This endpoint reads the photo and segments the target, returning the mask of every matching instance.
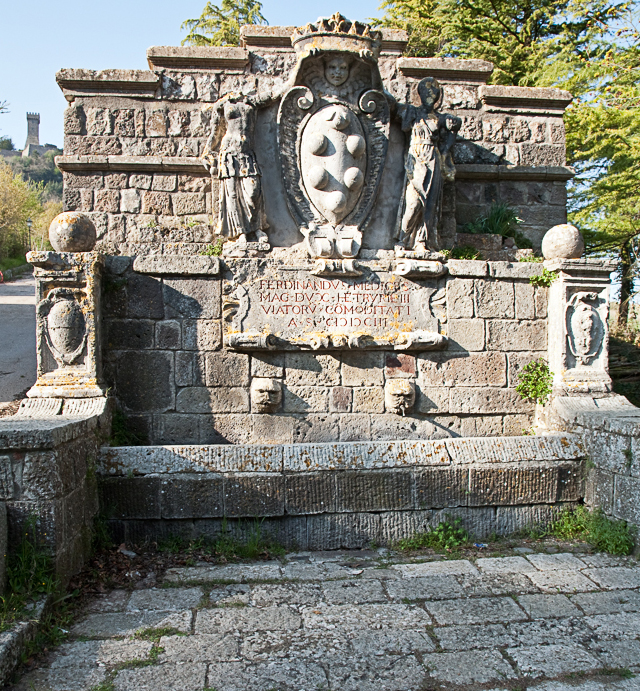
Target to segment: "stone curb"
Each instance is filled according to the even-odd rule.
[[[44,615],[53,598],[51,594],[39,600],[34,606],[32,618],[18,622],[10,629],[0,634],[0,685],[4,686],[9,681],[11,676],[19,664],[21,656],[27,644],[35,639]]]

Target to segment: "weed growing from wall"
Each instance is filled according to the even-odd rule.
[[[534,286],[539,287],[550,287],[554,280],[557,278],[558,274],[557,272],[548,270],[546,267],[543,267],[542,273],[538,275],[532,276],[529,279],[529,283]]]
[[[522,399],[537,403],[544,405],[552,391],[553,374],[544,360],[541,358],[530,362],[522,368],[518,375],[518,382],[516,390]]]
[[[591,512],[585,506],[579,506],[574,509],[568,509],[562,512],[557,519],[547,528],[547,534],[562,539],[582,539],[592,545],[596,550],[621,555],[629,555],[633,550],[635,542],[636,528],[628,525],[626,521],[613,519],[606,516],[602,510],[598,508]]]
[[[401,539],[398,543],[398,548],[403,551],[413,551],[427,548],[431,548],[437,551],[450,551],[468,544],[471,541],[469,535],[462,525],[461,519],[447,516],[446,520],[442,522],[436,527],[426,532],[420,532],[415,534],[410,538]]]

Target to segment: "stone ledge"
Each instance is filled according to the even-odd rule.
[[[564,461],[582,458],[584,453],[576,435],[568,434],[553,434],[548,436],[490,437],[461,438],[442,440],[325,443],[281,445],[201,445],[124,447],[102,447],[98,463],[98,473],[110,476],[133,474],[191,473],[276,472],[307,473],[339,470],[432,467],[446,467],[452,464]]]
[[[487,111],[502,111],[524,113],[561,115],[574,98],[568,91],[554,88],[541,88],[510,86],[482,85],[479,90],[479,96]]]
[[[400,57],[397,62],[398,68],[403,75],[408,77],[421,78],[432,76],[443,82],[467,82],[485,84],[492,73],[494,68],[492,63],[484,60],[469,60],[450,58],[420,58]]]
[[[249,62],[249,53],[245,48],[229,47],[187,46],[152,46],[147,51],[147,60],[151,70],[164,68],[189,69],[213,69],[217,70],[232,69],[243,69]]]
[[[456,169],[456,179],[500,180],[545,181],[566,181],[572,179],[575,175],[574,169],[567,166],[526,166],[479,164],[457,164]]]
[[[209,174],[199,157],[170,157],[148,156],[82,156],[72,155],[70,156],[57,156],[55,160],[57,167],[66,172],[93,171],[130,171],[138,173],[147,172],[163,172],[192,173],[209,176]]]
[[[618,268],[618,262],[609,260],[599,259],[579,258],[581,259],[555,259],[545,260],[544,267],[551,271],[560,271],[572,274],[608,274],[614,271]]]
[[[141,70],[124,70],[114,69],[98,71],[83,69],[62,69],[56,73],[56,81],[67,99],[71,100],[76,96],[102,95],[106,93],[147,98],[153,98],[161,82],[161,75],[156,72]]]
[[[0,684],[9,683],[14,672],[18,666],[28,643],[33,642],[37,634],[43,617],[53,597],[47,596],[36,602],[28,613],[29,619],[16,622],[13,626],[0,635]]]
[[[533,276],[539,275],[541,270],[540,262],[523,262],[489,261],[489,276],[497,278],[520,279],[527,279]]]
[[[0,449],[14,449],[18,450],[35,449],[51,449],[61,444],[89,434],[98,426],[98,417],[94,416],[87,419],[77,420],[70,420],[60,415],[43,419],[38,419],[9,417],[0,419]]]
[[[279,48],[293,50],[291,43],[291,36],[296,28],[295,26],[243,25],[240,29],[241,44],[243,48]],[[408,42],[408,35],[406,31],[394,29],[382,29],[381,53],[402,53]]]
[[[133,265],[133,270],[139,273],[155,275],[220,275],[220,260],[216,257],[203,256],[163,255],[142,255],[135,258]]]

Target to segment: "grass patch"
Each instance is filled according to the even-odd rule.
[[[6,594],[0,598],[0,631],[4,631],[11,627],[13,623],[26,615],[28,606],[57,590],[58,584],[53,572],[52,558],[38,545],[36,535],[36,516],[31,516],[26,523],[24,535],[17,549],[7,556],[7,583]]]
[[[26,257],[25,255],[19,255],[21,256],[10,258],[6,258],[0,259],[0,271],[4,272],[18,267],[27,264]]]
[[[628,668],[604,668],[601,673],[605,675],[617,676],[626,679],[635,678],[636,675]]]
[[[401,539],[397,544],[398,549],[402,551],[414,551],[422,549],[429,548],[439,551],[452,551],[468,544],[471,541],[469,535],[462,525],[461,518],[455,518],[447,517],[445,521],[441,522],[438,526],[426,532],[420,532],[415,534],[410,538]]]
[[[146,629],[141,629],[135,633],[135,639],[142,640],[151,641],[157,644],[162,636],[178,635],[183,636],[188,634],[186,634],[173,627],[155,628],[151,627]]]
[[[533,528],[527,531],[529,536],[536,539],[548,537],[553,537],[563,540],[582,540],[593,546],[596,551],[605,552],[616,555],[630,555],[634,548],[637,529],[622,520],[611,519],[599,508],[592,511],[583,506],[579,506],[573,509],[567,509],[560,513],[557,519],[544,528]]]
[[[248,525],[244,539],[240,539],[228,531],[226,519],[223,521],[221,534],[214,539],[208,539],[204,537],[189,541],[179,537],[172,537],[165,540],[158,545],[159,550],[175,554],[182,553],[186,555],[186,566],[193,566],[198,555],[214,556],[226,561],[251,560],[278,558],[284,556],[286,552],[283,546],[269,536],[264,535],[262,531],[262,521],[257,519]]]

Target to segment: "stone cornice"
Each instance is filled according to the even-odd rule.
[[[67,172],[94,171],[172,172],[208,174],[200,158],[194,157],[127,156],[59,156],[55,158],[57,167]]]
[[[576,175],[573,168],[566,166],[523,166],[480,164],[456,164],[456,179],[495,180],[551,181],[568,181]]]
[[[467,60],[451,58],[418,58],[400,57],[397,62],[398,68],[403,75],[421,79],[428,76],[434,77],[444,82],[465,82],[485,84],[493,71],[493,63],[481,60]]]
[[[212,69],[216,70],[233,69],[243,69],[249,62],[249,52],[243,47],[218,47],[186,46],[152,46],[147,51],[147,59],[150,69]]]
[[[81,69],[62,69],[56,73],[56,80],[66,98],[71,101],[77,96],[112,94],[120,96],[132,96],[140,98],[154,98],[161,82],[161,75],[153,71],[137,70],[123,70],[113,69],[100,71]]]
[[[485,109],[489,111],[512,112],[520,114],[541,114],[562,115],[567,106],[571,103],[573,97],[569,91],[553,88],[541,88],[508,86],[486,85],[479,88],[479,96]]]

